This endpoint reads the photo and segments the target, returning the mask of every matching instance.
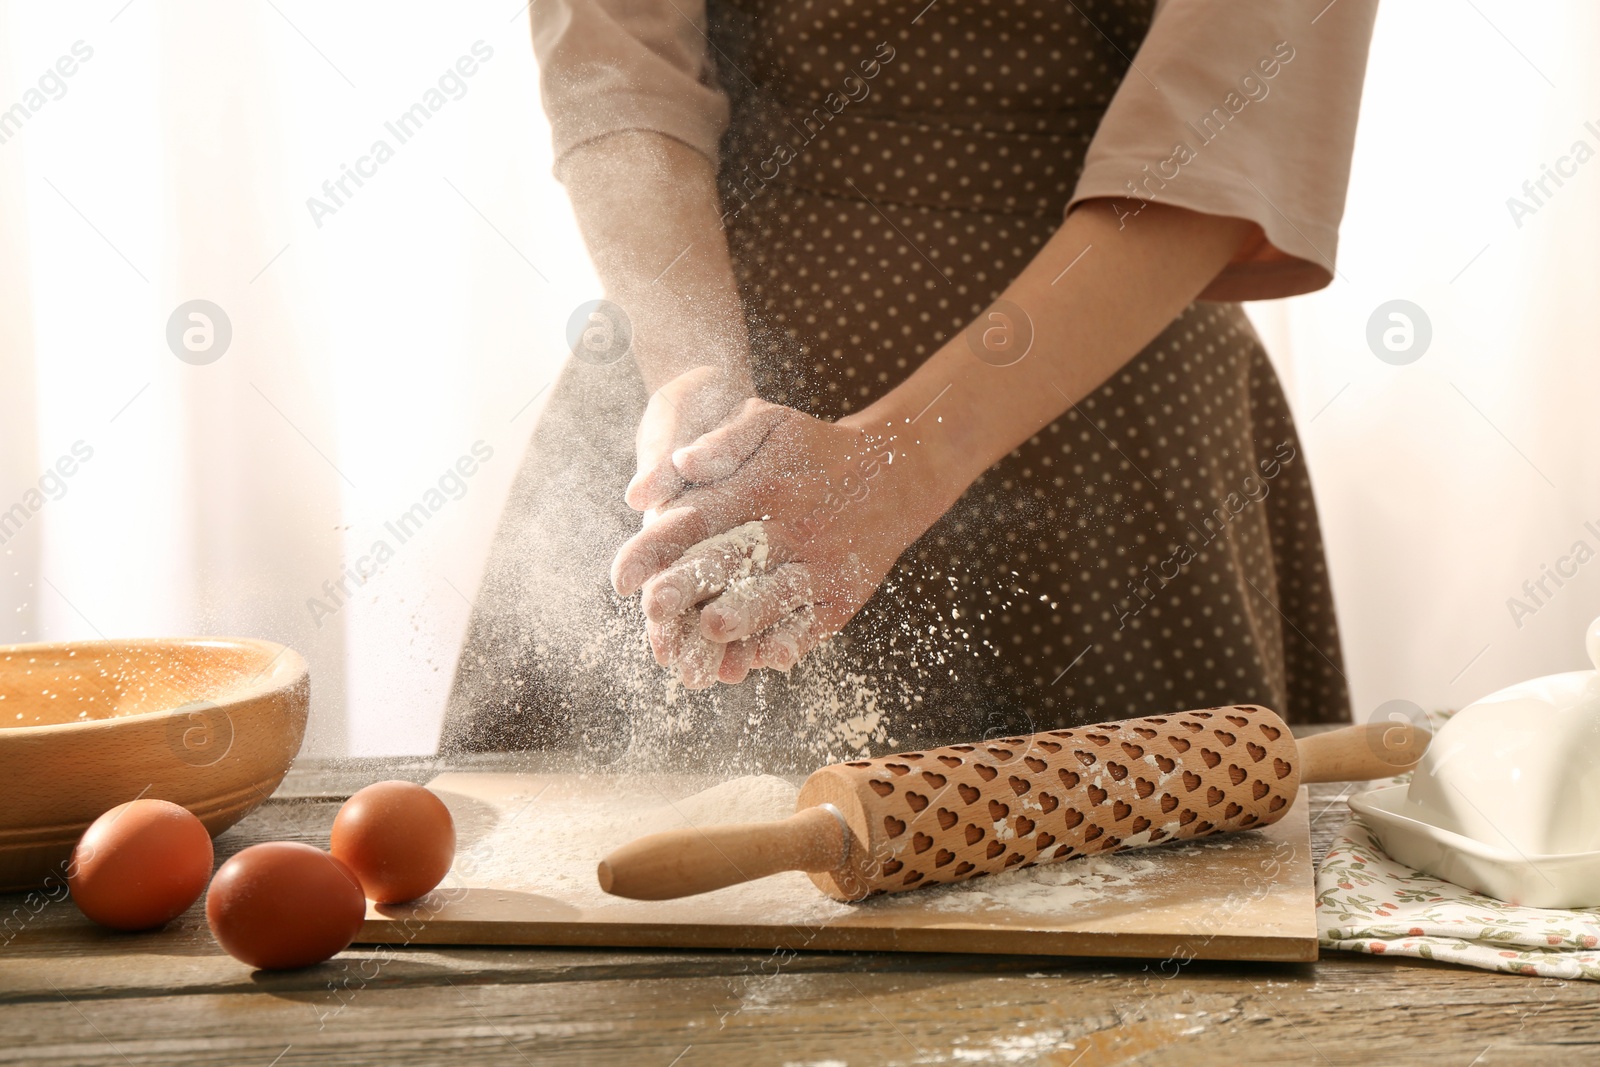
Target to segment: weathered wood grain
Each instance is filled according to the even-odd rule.
[[[386,1064],[456,1058],[475,1064],[845,1063],[894,1065],[931,1063],[1166,1064],[1403,1063],[1463,1067],[1472,1063],[1592,1063],[1600,1035],[1590,986],[1502,979],[1430,965],[1360,958],[1323,975],[1321,967],[1194,965],[1171,978],[1126,967],[1037,965],[1037,969],[931,970],[749,973],[700,977],[635,977],[557,982],[394,986],[41,1002],[2,1010],[9,1034],[0,1063]],[[1504,985],[1520,989],[1526,1000],[1506,1004]]]

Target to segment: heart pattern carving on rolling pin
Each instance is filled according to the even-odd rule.
[[[851,777],[867,816],[868,848],[852,860],[853,883],[872,893],[892,892],[1050,862],[1268,825],[1286,813],[1299,787],[1298,757],[1293,739],[1277,715],[1262,706],[1236,705],[1095,725],[852,762],[824,769]]]

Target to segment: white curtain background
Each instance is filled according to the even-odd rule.
[[[114,0],[101,4],[0,6],[0,111],[22,101],[29,114],[0,144],[0,510],[28,503],[29,519],[0,544],[0,642],[205,633],[261,636],[294,645],[313,665],[314,712],[308,750],[325,755],[430,752],[494,525],[577,304],[600,294],[550,164],[524,10],[513,0],[436,5]],[[1600,14],[1591,4],[1389,2],[1378,19],[1336,284],[1320,294],[1251,308],[1290,389],[1317,483],[1358,717],[1395,698],[1446,708],[1523,677],[1582,666],[1582,626],[1600,610],[1600,558],[1533,603],[1521,589],[1583,541],[1600,553],[1600,437],[1592,414],[1600,380],[1595,303],[1600,284],[1600,158],[1581,166],[1518,227],[1505,202],[1583,141],[1600,153],[1600,76],[1591,60]],[[1397,298],[1424,309],[1433,337],[1422,358],[1401,367],[1378,360],[1365,341],[1373,309]],[[197,298],[221,307],[233,334],[222,356],[203,366],[179,360],[166,340],[174,309]],[[396,552],[347,597],[325,593],[382,538]],[[440,487],[444,503],[404,545],[384,527]],[[445,101],[403,145],[386,127],[433,90]],[[306,202],[351,166],[369,172],[318,219]],[[493,455],[460,481],[445,476],[474,446]],[[76,447],[93,453],[67,476],[45,474]],[[93,50],[66,78],[48,75],[75,48]],[[382,164],[361,162],[380,138],[394,150]],[[1509,597],[1536,609],[1514,620]]]
[[[199,633],[258,635],[293,645],[312,663],[314,706],[309,752],[416,753],[433,748],[454,662],[494,525],[538,406],[532,402],[556,366],[569,310],[599,292],[553,179],[525,13],[514,3],[322,5],[286,0],[210,4],[115,0],[107,4],[4,7],[2,107],[12,104],[81,39],[94,53],[0,150],[0,330],[4,330],[4,459],[0,496],[7,508],[80,439],[94,454],[4,547],[4,642]],[[180,362],[166,342],[167,319],[181,302],[212,300],[232,321],[232,345],[209,366]],[[493,454],[404,546],[385,531],[481,441]],[[397,552],[336,614],[313,616],[306,603],[360,559],[380,537]],[[333,214],[314,219],[306,203],[383,138],[395,151]],[[403,145],[386,128],[448,76],[443,105]],[[493,54],[462,79],[454,66],[477,45]]]
[[[1408,700],[1429,711],[1460,706],[1503,685],[1542,674],[1588,667],[1582,633],[1600,610],[1600,358],[1600,72],[1592,59],[1600,34],[1600,5],[1388,0],[1380,6],[1366,84],[1335,283],[1316,295],[1248,307],[1289,389],[1315,479],[1356,716],[1365,719],[1390,700]],[[1367,321],[1379,306],[1396,298],[1414,302],[1431,320],[1432,343],[1414,363],[1396,367],[1375,357],[1366,340]],[[1580,140],[1595,159],[1561,165],[1574,173],[1517,226],[1506,203],[1567,156]],[[1580,539],[1597,555],[1586,564],[1562,563]],[[1543,578],[1548,594],[1529,599],[1522,585]],[[1558,586],[1543,568],[1577,572]],[[1535,611],[1512,615],[1512,596]]]

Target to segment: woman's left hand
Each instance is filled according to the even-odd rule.
[[[649,635],[658,663],[678,668],[687,687],[704,688],[719,680],[736,683],[756,666],[787,670],[820,642],[840,630],[867,601],[899,557],[956,500],[961,487],[941,484],[936,474],[919,465],[916,451],[885,433],[870,433],[846,420],[831,424],[788,408],[752,398],[732,420],[674,454],[673,461],[686,482],[705,483],[682,494],[617,553],[612,570],[614,588],[624,597],[641,588]]]

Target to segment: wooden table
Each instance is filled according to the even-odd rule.
[[[1222,964],[970,956],[494,949],[353,949],[318,969],[261,975],[223,955],[208,935],[199,906],[159,933],[120,936],[94,928],[69,904],[0,895],[0,1008],[0,1063],[229,1064],[285,1067],[309,1063],[618,1064],[636,1067],[703,1064],[1155,1064],[1439,1064],[1448,1067],[1596,1062],[1600,1054],[1600,989],[1592,983],[1520,978],[1413,960],[1335,953],[1308,965]],[[218,840],[219,859],[260,840],[302,840],[323,846],[339,803],[358,787],[383,776],[425,780],[444,769],[536,770],[526,758],[502,756],[440,762],[302,761],[270,802]],[[1313,837],[1319,856],[1347,814],[1340,787],[1313,787]]]

